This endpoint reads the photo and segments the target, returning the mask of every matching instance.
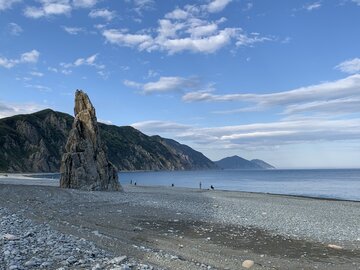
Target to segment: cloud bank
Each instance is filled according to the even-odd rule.
[[[120,46],[135,48],[141,51],[153,52],[154,51],[164,51],[169,54],[173,54],[187,51],[195,53],[211,54],[216,52],[227,45],[233,44],[237,47],[242,46],[251,46],[255,44],[271,40],[271,38],[262,36],[257,33],[247,34],[241,27],[221,27],[222,24],[226,22],[226,18],[222,17],[217,20],[211,20],[207,19],[209,13],[214,13],[222,10],[232,1],[226,0],[216,0],[210,2],[206,5],[187,5],[182,8],[177,8],[170,12],[165,14],[164,18],[158,20],[158,25],[156,29],[143,29],[137,32],[131,32],[124,28],[116,29],[117,28],[103,29],[102,34],[108,43]]]
[[[335,105],[339,112],[352,110],[348,107],[351,103],[351,108],[355,108],[353,105],[358,103],[357,99],[360,99],[360,74],[355,74],[339,80],[312,85],[282,92],[278,92],[267,94],[255,94],[251,93],[231,94],[217,94],[207,91],[198,91],[186,93],[182,98],[184,102],[246,102],[253,105],[239,109],[238,112],[249,110],[265,110],[276,106],[285,107],[284,113],[287,114],[298,112],[311,111],[334,112]]]

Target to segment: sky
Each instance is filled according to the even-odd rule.
[[[360,168],[360,0],[295,1],[281,0],[272,1],[254,0],[200,0],[196,1],[148,0],[0,0],[0,118],[23,113],[30,113],[47,108],[73,114],[74,93],[77,88],[86,91],[96,108],[99,121],[120,126],[130,125],[149,135],[160,135],[186,144],[203,153],[214,161],[228,156],[238,155],[248,159],[260,158],[279,168]]]

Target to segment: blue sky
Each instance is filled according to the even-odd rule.
[[[0,118],[50,108],[72,114],[75,88],[86,90],[96,107],[99,120],[117,125],[131,125],[150,135],[158,134],[192,146],[214,160],[236,154],[246,158],[261,158],[280,168],[360,168],[360,0],[304,1],[208,0],[191,1],[116,0],[0,0]]]

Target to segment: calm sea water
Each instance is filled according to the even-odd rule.
[[[129,184],[131,180],[139,185],[156,186],[170,186],[173,184],[177,187],[199,188],[199,183],[202,182],[202,188],[207,189],[212,185],[218,190],[229,190],[266,193],[308,196],[313,197],[352,200],[360,201],[360,169],[332,169],[330,170],[318,169],[316,170],[218,170],[196,171],[170,171],[148,172],[120,172],[119,176],[121,184]],[[56,180],[60,178],[60,174],[37,174],[36,178],[50,178]]]
[[[202,187],[207,189],[212,185],[219,190],[230,190],[267,193],[294,195],[352,200],[360,201],[360,169],[350,169],[320,170],[219,170],[197,171],[181,171],[141,172],[123,172],[119,173],[120,183],[130,183],[131,180],[139,185],[160,186],[170,186],[173,184],[178,187],[182,187],[199,188],[199,182],[202,182]]]

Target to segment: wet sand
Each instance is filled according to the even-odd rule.
[[[180,188],[124,186],[125,193],[101,192],[86,192],[56,188],[52,180],[19,179],[15,180],[1,178],[0,183],[0,206],[14,212],[19,212],[37,223],[45,223],[63,233],[81,237],[94,242],[97,246],[117,255],[126,255],[153,266],[166,269],[242,269],[241,264],[246,259],[254,260],[255,264],[251,269],[360,269],[360,203],[331,200],[320,200],[287,196],[233,192],[200,190]],[[327,244],[335,244],[342,247],[340,250],[329,248]],[[30,185],[21,185],[25,182]]]

